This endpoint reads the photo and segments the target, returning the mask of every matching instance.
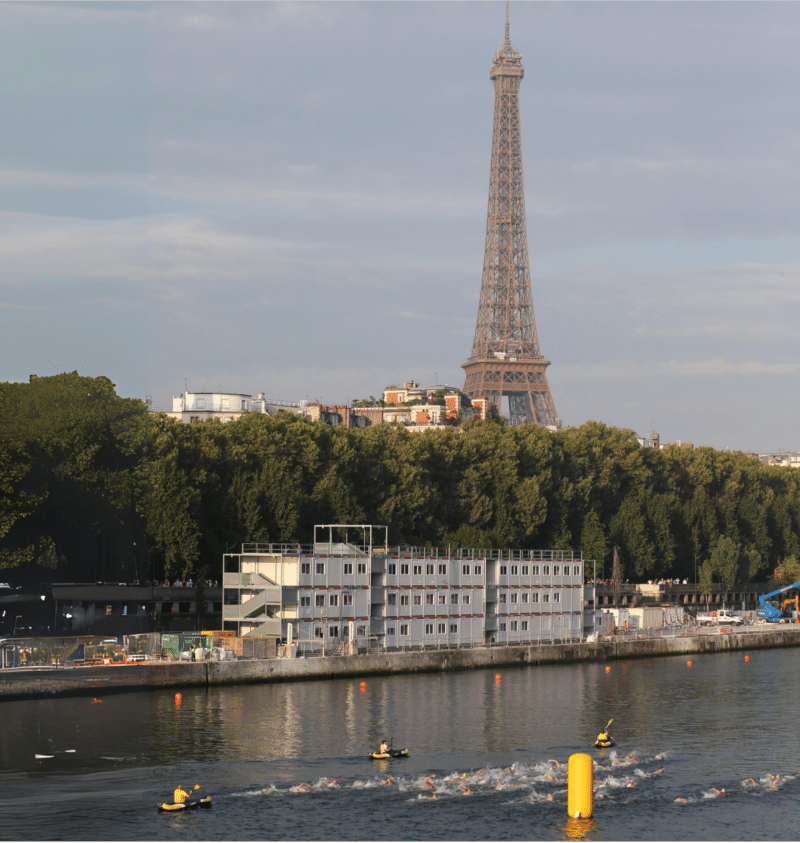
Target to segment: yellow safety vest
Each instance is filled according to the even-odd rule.
[[[180,787],[175,789],[173,798],[174,804],[180,804],[184,802],[188,798],[188,794]]]

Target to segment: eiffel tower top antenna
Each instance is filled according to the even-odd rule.
[[[503,46],[511,46],[510,41],[509,11],[509,0],[506,0],[505,9],[505,35],[504,42]]]

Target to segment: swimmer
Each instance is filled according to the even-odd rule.
[[[436,785],[431,781],[435,778],[435,774],[431,774],[431,775],[424,779],[424,781],[425,785],[426,785],[433,790],[436,790]]]
[[[462,784],[460,787],[461,791],[465,793],[466,794],[471,794],[472,792],[471,788],[465,787]]]
[[[554,802],[554,798],[553,794],[548,794],[546,797],[545,801],[550,802]]]
[[[692,800],[682,797],[678,797],[673,801],[676,803],[686,803]]]
[[[630,777],[626,777],[626,787],[631,788],[635,788],[636,786]]]
[[[711,786],[710,790],[719,796],[724,795],[725,795],[725,789],[721,789],[721,790]]]
[[[306,793],[310,791],[311,785],[307,783],[301,783],[291,787],[289,792],[298,793]]]
[[[633,753],[628,753],[628,759],[629,757],[631,763],[639,763],[639,760],[633,756]]]
[[[554,764],[559,768],[562,766],[561,763],[554,759],[548,759],[548,763],[553,764]]]
[[[744,785],[748,785],[757,786],[757,782],[754,779],[750,778],[745,780],[741,783]]]

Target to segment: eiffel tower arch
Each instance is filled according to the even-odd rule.
[[[510,45],[508,7],[506,2],[505,40],[494,57],[490,77],[495,87],[495,98],[485,252],[477,320],[471,357],[462,364],[466,375],[464,392],[472,398],[486,398],[500,408],[503,396],[508,399],[511,425],[530,423],[556,428],[560,427],[546,375],[549,363],[540,352],[533,306],[528,255],[520,124],[519,87],[524,74],[520,54]]]

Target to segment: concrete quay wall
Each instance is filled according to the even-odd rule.
[[[503,666],[587,662],[779,647],[800,646],[800,628],[784,627],[780,629],[663,638],[625,639],[588,643],[406,652],[313,658],[163,663],[62,668],[14,668],[0,671],[0,701],[68,696],[93,696],[120,692],[307,680],[495,668]]]

